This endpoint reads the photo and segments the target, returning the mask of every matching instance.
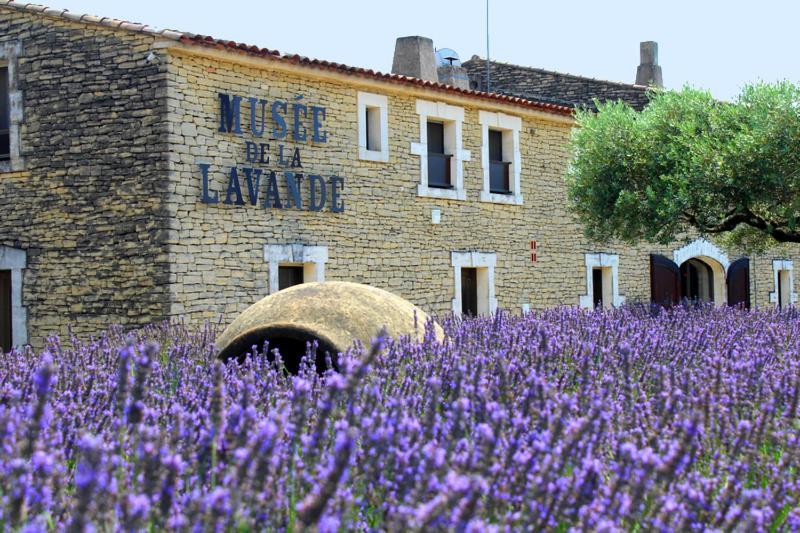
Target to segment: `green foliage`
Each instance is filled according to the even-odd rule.
[[[601,243],[615,238],[628,242],[647,241],[665,244],[690,228],[707,235],[721,235],[724,244],[758,250],[780,242],[800,242],[800,88],[788,82],[748,85],[734,102],[718,102],[707,92],[687,87],[680,91],[653,91],[649,105],[642,112],[636,112],[624,103],[598,103],[598,113],[582,110],[576,113],[578,127],[574,130],[572,139],[573,159],[567,176],[571,207],[585,225],[587,236]]]

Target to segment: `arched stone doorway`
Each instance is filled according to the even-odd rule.
[[[727,304],[749,306],[750,301],[749,282],[749,260],[745,257],[731,263],[726,254],[712,243],[703,239],[698,239],[672,252],[673,259],[655,254],[651,255],[651,300],[655,303],[668,306],[677,304],[682,299],[703,302],[712,302],[718,306]]]
[[[674,262],[680,267],[681,281],[681,297],[691,301],[712,302],[719,307],[727,302],[726,273],[730,265],[730,261],[725,253],[712,243],[704,239],[698,239],[673,252]]]

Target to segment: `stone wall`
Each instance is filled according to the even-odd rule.
[[[168,257],[161,241],[166,237],[167,213],[164,204],[167,182],[165,151],[165,66],[146,60],[154,39],[148,36],[0,8],[0,47],[17,49],[15,82],[22,95],[19,141],[22,171],[0,174],[0,244],[26,251],[27,263],[23,279],[23,304],[27,309],[29,341],[39,347],[45,335],[65,332],[69,323],[76,334],[93,334],[111,324],[140,325],[165,317],[169,314]]]
[[[659,253],[669,257],[685,242],[663,247],[645,244],[633,247],[616,244],[601,247],[584,240],[580,226],[566,210],[567,197],[563,178],[566,170],[570,124],[562,119],[514,106],[495,106],[387,83],[377,86],[355,78],[334,77],[284,66],[275,61],[245,61],[220,53],[212,57],[198,50],[173,50],[170,56],[169,79],[171,193],[169,206],[172,223],[169,242],[174,315],[227,322],[237,313],[269,293],[269,274],[263,246],[293,244],[329,247],[325,279],[363,282],[395,292],[433,313],[449,313],[454,295],[453,250],[496,253],[495,292],[499,307],[519,311],[524,304],[534,309],[558,305],[576,305],[587,290],[584,253],[619,254],[619,292],[629,302],[650,301],[649,253]],[[247,96],[291,102],[300,94],[306,104],[326,107],[327,144],[284,142],[287,150],[300,147],[305,173],[345,176],[345,213],[266,209],[256,205],[223,205],[229,167],[256,166],[279,171],[276,165],[250,165],[245,162],[245,140],[251,140]],[[463,148],[471,151],[471,160],[464,163],[465,201],[418,197],[420,159],[409,148],[421,136],[416,99],[444,102],[464,107]],[[481,135],[478,112],[483,109],[521,116],[522,206],[502,205],[478,201],[482,186]],[[389,100],[389,162],[361,161],[358,157],[357,91],[385,94]],[[242,136],[219,132],[220,93],[242,96]],[[753,303],[766,306],[772,282],[771,263],[763,259],[753,262]],[[220,204],[201,203],[202,189],[198,163],[209,164],[211,189],[218,191]],[[538,262],[530,262],[530,240],[538,242]],[[441,210],[441,224],[431,225],[431,210]]]
[[[28,340],[38,347],[50,333],[95,334],[114,322],[133,327],[170,317],[229,322],[239,312],[270,292],[270,267],[264,249],[326,257],[325,278],[366,283],[392,291],[436,314],[450,313],[455,292],[452,252],[478,252],[484,260],[494,253],[494,293],[499,307],[514,310],[578,304],[587,291],[585,253],[618,255],[620,295],[628,302],[649,301],[649,253],[660,253],[670,258],[689,238],[670,246],[597,245],[587,241],[567,208],[565,179],[571,121],[564,117],[506,103],[294,65],[287,62],[212,50],[146,34],[0,8],[0,53],[14,52],[14,120],[18,127],[18,158],[0,169],[0,246],[25,252],[21,306],[27,311]],[[344,177],[344,213],[249,206],[244,174],[239,178],[246,205],[225,205],[228,168],[245,166],[285,172],[275,161],[281,143],[288,158],[299,147],[303,173]],[[463,148],[472,154],[464,164],[465,201],[419,197],[420,159],[411,146],[421,140],[417,100],[447,103],[464,109]],[[220,131],[220,93],[265,99],[309,105],[324,107],[327,142],[259,139]],[[522,206],[480,202],[482,184],[480,110],[520,117],[521,186]],[[357,98],[359,90],[388,97],[388,161],[359,160]],[[772,259],[799,260],[796,246],[751,259],[752,303],[765,307],[774,288]],[[270,164],[248,164],[245,160],[245,141],[269,142]],[[219,204],[203,203],[201,164],[209,166],[210,189],[219,195]],[[530,241],[538,242],[537,263],[530,262]],[[243,106],[242,131],[249,130],[249,112]],[[441,224],[431,224],[432,210],[441,211]],[[289,194],[282,180],[278,192],[285,202]]]

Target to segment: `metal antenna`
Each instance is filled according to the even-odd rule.
[[[490,63],[489,59],[490,55],[489,42],[489,0],[486,0],[486,46],[487,50],[486,57],[486,91],[491,93],[490,70]]]

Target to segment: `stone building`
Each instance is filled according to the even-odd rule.
[[[744,295],[733,292],[734,299],[760,305],[794,302],[791,255],[749,258],[749,266],[702,239],[667,246],[599,246],[587,241],[566,207],[565,175],[574,101],[546,94],[519,95],[475,89],[457,65],[436,65],[430,40],[419,38],[400,39],[393,74],[384,74],[227,41],[3,0],[0,12],[0,345],[40,344],[52,333],[94,334],[115,322],[131,327],[171,317],[229,322],[237,313],[264,296],[291,284],[313,280],[347,280],[374,285],[401,295],[431,313],[489,313],[500,307],[518,312],[555,305],[607,306],[674,297],[676,291],[725,304],[734,266]],[[687,278],[682,288],[657,281],[670,273]],[[644,88],[628,86],[623,89],[641,97]]]

